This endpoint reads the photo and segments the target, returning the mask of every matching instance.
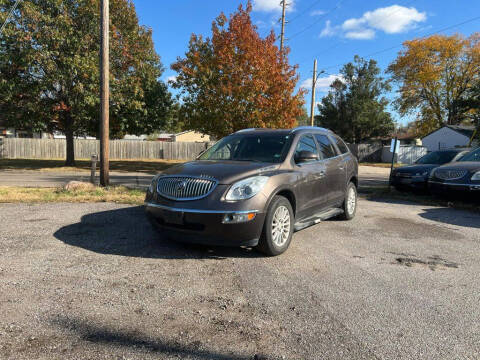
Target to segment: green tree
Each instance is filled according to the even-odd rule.
[[[250,14],[252,7],[249,1],[245,10],[242,6],[228,19],[222,14],[213,22],[211,39],[196,35],[192,35],[185,58],[180,58],[171,66],[178,74],[173,86],[182,91],[181,117],[189,127],[219,138],[238,130],[248,127],[259,127],[288,128],[294,126],[303,106],[303,90],[294,93],[298,79],[296,68],[288,65],[288,48],[282,53],[276,45],[276,39],[273,31],[266,39],[261,38],[251,20]]]
[[[467,124],[473,124],[476,128],[475,138],[480,139],[480,81],[477,81],[474,85],[469,88],[464,94],[463,98],[455,102],[454,105],[458,110],[459,112],[463,113],[465,117],[464,120]]]
[[[466,115],[458,105],[460,100],[464,99],[469,88],[479,79],[480,69],[480,33],[474,33],[468,38],[456,34],[451,36],[441,35],[433,35],[426,38],[415,39],[404,42],[404,48],[390,65],[387,71],[392,75],[392,79],[399,85],[398,97],[395,104],[401,114],[417,114],[420,133],[426,134],[444,125],[456,125],[462,122]]]
[[[374,60],[367,61],[355,55],[354,61],[345,65],[340,72],[342,77],[332,82],[331,89],[318,106],[319,114],[315,118],[317,124],[332,130],[349,142],[360,142],[375,137],[389,135],[394,129],[394,123],[390,114],[386,110],[389,101],[381,95],[390,90],[388,82],[379,76],[380,70]]]
[[[99,32],[100,27],[99,0],[30,0],[21,2],[10,21],[0,39],[0,109],[2,116],[10,126],[35,131],[62,131],[67,137],[67,165],[74,165],[74,135],[98,134],[99,114]],[[116,0],[111,2],[110,53],[111,70],[110,133],[113,138],[120,137],[127,133],[134,134],[149,133],[163,126],[172,101],[166,85],[158,79],[163,71],[160,59],[154,49],[151,30],[139,25],[134,5],[131,0]],[[0,23],[4,20],[7,13],[14,4],[14,0],[0,0]]]

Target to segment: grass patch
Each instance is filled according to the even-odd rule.
[[[427,193],[413,192],[401,192],[383,185],[377,186],[363,186],[359,188],[359,196],[369,200],[378,201],[384,200],[387,201],[394,201],[411,202],[424,205],[433,206],[447,207],[464,210],[480,212],[480,198],[472,199],[465,198],[463,199],[452,199],[436,197]]]
[[[89,172],[91,168],[91,160],[76,160],[76,165],[73,167],[68,167],[64,166],[64,160],[60,159],[47,160],[37,159],[0,159],[0,170],[32,170],[46,172],[52,171],[55,172]],[[184,162],[177,160],[156,160],[145,159],[141,160],[110,160],[110,170],[118,172],[141,172],[149,174],[154,174],[176,164]],[[97,170],[98,172],[99,163],[97,163]]]
[[[386,168],[390,169],[391,167],[391,163],[373,163],[363,162],[358,165],[364,166],[368,166],[382,168]],[[395,165],[394,163],[394,168],[405,166],[405,164],[400,163],[396,163]]]
[[[136,205],[143,204],[145,196],[145,191],[138,189],[132,189],[122,186],[103,188],[98,187],[88,190],[67,190],[60,188],[32,188],[16,187],[0,186],[0,203],[38,203],[61,202],[79,203],[98,202],[111,202]]]

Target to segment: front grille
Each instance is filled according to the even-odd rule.
[[[463,178],[469,172],[466,170],[456,170],[438,169],[440,170],[436,170],[434,175],[438,178],[444,180],[453,180]]]
[[[159,195],[169,199],[182,201],[199,199],[208,196],[213,191],[217,184],[217,180],[206,177],[185,177],[168,176],[164,177],[160,177],[157,184],[157,191]]]

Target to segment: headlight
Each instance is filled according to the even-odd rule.
[[[415,174],[415,176],[421,176],[423,177],[428,175],[428,171],[427,171],[420,173],[420,172]]]
[[[473,180],[480,181],[480,171],[479,171],[475,173],[474,173],[471,178],[471,180]]]
[[[155,176],[152,180],[149,186],[148,190],[150,193],[154,193],[156,186],[158,178],[158,176]]]
[[[225,199],[228,200],[241,200],[248,199],[254,196],[259,192],[260,192],[267,182],[269,177],[265,176],[255,176],[237,182],[233,184],[227,193]]]
[[[432,169],[429,175],[430,178],[433,178],[435,173],[436,169]]]

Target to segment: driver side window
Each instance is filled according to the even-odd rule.
[[[309,135],[303,135],[298,141],[294,156],[295,159],[299,158],[301,152],[303,151],[307,151],[312,153],[318,156],[318,152],[316,144],[314,139],[312,135],[308,134]],[[314,161],[316,160],[311,160]]]

